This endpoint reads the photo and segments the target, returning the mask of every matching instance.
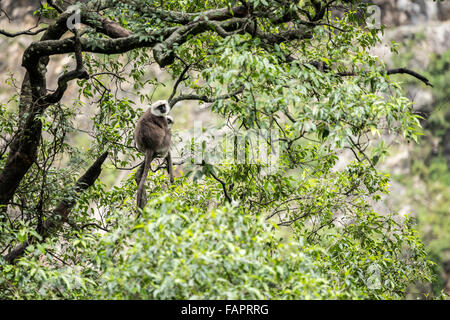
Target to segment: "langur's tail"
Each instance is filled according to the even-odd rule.
[[[145,190],[145,182],[147,177],[151,162],[152,161],[153,151],[149,150],[147,150],[145,156],[145,162],[144,167],[141,178],[139,184],[137,194],[137,204],[138,208],[143,209],[146,203]]]

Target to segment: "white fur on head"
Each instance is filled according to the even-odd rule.
[[[170,107],[167,101],[165,100],[158,100],[151,105],[151,113],[158,117],[162,116],[166,116],[169,112],[170,111]],[[162,105],[165,105],[166,107],[166,111],[163,113],[157,108]]]

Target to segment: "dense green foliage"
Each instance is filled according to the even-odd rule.
[[[107,218],[114,222],[109,233],[65,231],[62,248],[56,249],[61,240],[55,240],[27,247],[28,255],[14,266],[4,266],[3,271],[5,292],[16,298],[48,298],[169,299],[205,298],[216,299],[259,299],[392,298],[397,296],[394,290],[404,290],[408,282],[425,276],[420,269],[426,270],[427,262],[419,260],[424,253],[407,221],[402,221],[402,234],[383,236],[399,227],[391,217],[382,217],[372,212],[361,213],[359,219],[341,230],[330,227],[324,234],[321,241],[310,242],[299,236],[301,228],[288,235],[274,223],[267,223],[264,218],[249,214],[247,208],[227,205],[215,209],[214,199],[220,192],[211,180],[192,186],[188,179],[181,178],[163,195],[153,194],[153,198],[140,220],[129,214],[133,205],[123,205],[121,210],[110,211]],[[99,185],[81,199],[81,204],[76,212],[83,212],[83,202],[93,197],[100,202],[124,196],[122,187],[107,192]],[[165,178],[153,175],[156,184]],[[383,279],[381,286],[377,286],[378,279]],[[371,278],[379,273],[381,277]],[[407,247],[399,249],[399,244]]]
[[[420,128],[418,117],[412,113],[411,103],[402,94],[399,86],[387,76],[383,62],[368,52],[379,41],[380,29],[363,27],[362,21],[366,8],[362,1],[336,1],[352,8],[324,23],[309,25],[299,18],[290,24],[274,24],[270,18],[290,10],[306,17],[317,11],[317,1],[297,1],[286,7],[278,1],[252,0],[255,12],[271,12],[272,17],[262,16],[255,19],[264,32],[278,33],[293,27],[309,28],[310,36],[297,40],[269,43],[247,33],[218,34],[210,31],[188,37],[182,45],[172,48],[177,58],[166,70],[176,80],[187,64],[192,64],[184,85],[198,95],[214,98],[230,92],[239,92],[231,99],[214,100],[210,109],[221,117],[220,127],[235,130],[266,129],[278,132],[276,170],[267,170],[267,163],[247,161],[254,146],[245,142],[241,151],[246,155],[243,162],[194,161],[190,152],[198,143],[209,155],[208,144],[194,141],[183,149],[186,159],[185,172],[171,186],[163,173],[153,173],[148,176],[147,195],[150,200],[143,214],[136,215],[134,171],[118,184],[111,186],[99,181],[80,196],[67,224],[51,236],[28,246],[26,254],[11,265],[0,258],[0,298],[43,298],[184,299],[188,298],[287,299],[368,299],[398,299],[404,297],[407,287],[417,281],[431,281],[431,265],[411,219],[394,214],[374,212],[373,205],[388,189],[389,177],[375,170],[386,151],[383,143],[375,144],[372,139],[384,133],[399,134],[408,141],[417,139]],[[94,78],[78,81],[79,96],[72,104],[58,104],[47,110],[42,118],[46,134],[41,146],[38,163],[28,172],[10,208],[10,222],[0,225],[0,245],[5,252],[33,236],[40,239],[36,229],[37,222],[50,216],[53,208],[68,195],[75,180],[89,163],[105,150],[110,151],[110,168],[134,166],[139,155],[132,146],[133,127],[148,102],[171,94],[147,69],[153,59],[148,49],[136,49],[119,56],[85,55],[85,67]],[[157,15],[140,15],[139,5],[160,6],[160,1],[123,1],[105,12],[144,39],[148,30],[172,26]],[[235,5],[238,1],[164,1],[164,9],[184,12],[193,12]],[[2,135],[13,133],[17,125],[17,101],[1,105]],[[80,131],[75,123],[75,116],[89,109],[92,113],[88,130]],[[128,97],[116,93],[127,80],[132,78],[138,104]],[[180,102],[173,111],[174,119],[184,116]],[[343,164],[337,161],[346,150],[353,158]],[[81,146],[75,142],[84,134],[89,137]],[[265,148],[270,150],[276,143],[267,138]],[[341,76],[343,71],[352,71],[354,76]],[[318,62],[328,68],[316,68],[312,62]],[[42,15],[53,11],[46,8]],[[6,160],[0,159],[0,169]]]

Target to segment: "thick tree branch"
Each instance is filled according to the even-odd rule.
[[[106,18],[94,12],[84,11],[81,14],[81,22],[95,29],[97,32],[102,33],[112,38],[124,38],[132,35],[132,32],[126,29],[116,22]]]
[[[45,79],[46,67],[49,61],[48,57],[39,56],[34,62],[35,65],[26,72],[22,85],[19,108],[19,115],[23,117],[27,115],[26,119],[19,119],[22,125],[11,146],[7,161],[0,175],[0,205],[7,205],[13,197],[16,190],[24,176],[34,162],[36,158],[41,136],[42,125],[41,121],[37,118],[43,112],[42,103],[42,98],[46,93],[46,83]],[[67,30],[67,20],[70,15],[69,13],[63,13],[53,25],[50,25],[42,36],[41,41],[47,42],[51,39],[59,39]]]
[[[38,147],[39,147],[42,128],[42,123],[38,118],[45,110],[48,105],[59,101],[63,94],[67,86],[67,82],[73,79],[85,76],[81,63],[77,63],[77,69],[61,77],[58,82],[58,89],[53,95],[47,96],[46,80],[45,77],[46,71],[46,67],[49,62],[49,55],[41,54],[34,55],[31,51],[32,58],[29,60],[29,64],[25,63],[27,71],[23,80],[20,98],[19,111],[21,118],[27,114],[27,119],[20,119],[21,125],[20,129],[11,145],[7,161],[0,175],[0,205],[7,205],[14,195],[16,190],[24,176],[36,159]],[[67,20],[74,13],[70,12],[63,12],[54,23],[46,29],[39,42],[36,42],[30,46],[32,49],[35,44],[58,41],[68,29],[67,24]],[[117,23],[110,23],[104,20],[102,26],[112,37],[125,35],[125,31],[117,27]],[[83,47],[81,40],[77,46],[75,39],[71,39],[71,51],[66,52],[82,52],[78,47]],[[5,220],[1,217],[5,214],[5,209],[0,212],[0,220]],[[99,1],[92,1],[87,5],[91,5]],[[28,61],[25,53],[23,60]],[[43,98],[47,97],[47,101]]]
[[[92,164],[82,177],[79,178],[70,194],[68,194],[66,198],[61,201],[58,205],[53,211],[52,218],[47,220],[44,224],[44,237],[56,227],[58,227],[61,223],[66,221],[71,210],[76,202],[76,197],[82,192],[94,184],[97,179],[102,171],[101,167],[108,155],[108,152],[105,152]]]
[[[278,43],[298,39],[305,39],[311,37],[310,28],[306,26],[284,31],[277,33],[264,32],[255,28],[247,19],[239,18],[234,18],[219,23],[207,21],[198,21],[190,24],[177,27],[170,27],[163,29],[152,31],[146,36],[132,34],[124,38],[110,39],[80,39],[83,51],[87,52],[107,54],[120,54],[138,48],[148,47],[153,49],[155,59],[162,68],[173,62],[174,58],[172,50],[175,44],[180,45],[186,41],[189,36],[193,36],[204,32],[210,30],[217,32],[225,36],[229,35],[231,31],[240,31],[249,33],[270,43]],[[30,72],[29,68],[36,68],[36,60],[44,56],[49,56],[57,54],[64,54],[74,52],[74,38],[69,39],[42,41],[34,43],[25,51],[22,64]]]

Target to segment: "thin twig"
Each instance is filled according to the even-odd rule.
[[[0,34],[4,35],[8,37],[16,37],[22,35],[36,35],[48,29],[49,28],[45,27],[35,31],[31,31],[33,28],[27,30],[16,32],[9,32],[5,30],[1,29],[0,30]]]
[[[212,98],[205,95],[198,95],[192,94],[182,95],[177,97],[173,99],[172,100],[170,104],[171,108],[177,103],[181,101],[190,100],[198,100],[210,103],[220,100],[227,99],[235,96],[243,92],[243,88],[241,88],[231,93],[222,95],[215,98]]]
[[[228,194],[226,186],[226,183],[222,180],[216,176],[212,170],[208,170],[212,177],[222,185],[224,193],[226,199],[230,204],[232,201],[232,200]]]

